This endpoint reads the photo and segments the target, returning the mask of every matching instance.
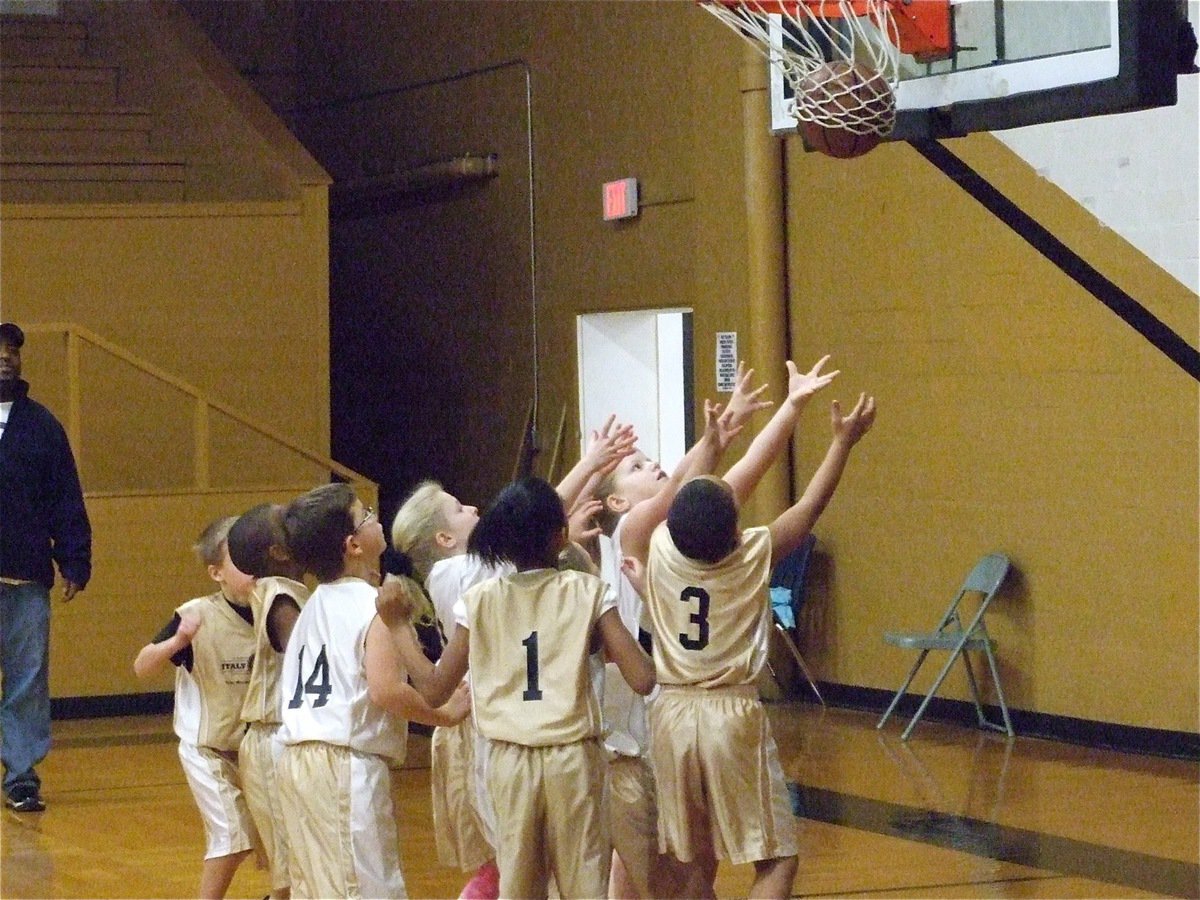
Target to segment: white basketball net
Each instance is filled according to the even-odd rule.
[[[786,111],[797,120],[863,134],[889,135],[895,123],[895,89],[898,83],[899,57],[896,30],[887,0],[865,0],[866,15],[856,16],[849,0],[827,0],[817,6],[837,9],[841,17],[828,17],[803,2],[767,5],[751,0],[736,3],[702,0],[702,6],[750,43],[781,72],[794,91]]]

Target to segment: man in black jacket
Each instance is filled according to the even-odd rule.
[[[40,794],[40,780],[34,768],[47,755],[50,745],[50,705],[48,673],[50,608],[49,593],[55,579],[55,562],[64,580],[64,599],[68,601],[85,586],[90,576],[91,532],[75,463],[64,429],[48,409],[28,397],[28,383],[21,379],[21,349],[25,339],[23,331],[12,322],[0,324],[0,668],[4,672],[0,693],[0,751],[3,761],[6,805],[20,812],[36,812],[46,808]]]

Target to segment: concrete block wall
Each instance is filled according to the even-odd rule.
[[[1175,106],[1132,113],[1059,122],[994,133],[1007,146],[1092,213],[1104,225],[1117,233],[1192,291],[1200,294],[1200,203],[1200,148],[1198,144],[1197,111],[1200,107],[1200,75],[1186,75],[1178,79],[1179,99]],[[1190,1],[1187,12],[1194,29],[1200,21],[1200,3]]]

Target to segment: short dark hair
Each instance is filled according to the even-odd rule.
[[[562,500],[551,485],[538,477],[525,477],[506,486],[482,514],[468,541],[468,549],[487,563],[494,565],[507,561],[522,569],[543,567],[554,568],[556,561],[555,538],[568,523]]]
[[[713,478],[701,477],[685,483],[679,490],[668,511],[667,526],[676,548],[686,557],[705,563],[717,563],[731,552],[738,544],[738,509],[731,491],[725,483]]]
[[[23,330],[13,322],[5,322],[0,325],[0,343],[8,345],[16,349],[20,349],[23,345],[25,341],[25,336]]]
[[[259,578],[275,574],[276,567],[271,556],[271,546],[286,544],[277,504],[265,503],[256,506],[245,512],[228,531],[227,546],[231,561],[243,573]]]
[[[356,499],[355,491],[348,483],[336,482],[319,486],[295,499],[287,507],[283,516],[283,525],[286,543],[293,558],[305,571],[310,572],[323,582],[331,581],[343,575],[345,539],[354,533],[355,527],[351,510]]]

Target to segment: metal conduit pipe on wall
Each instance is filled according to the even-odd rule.
[[[785,365],[790,353],[786,265],[786,227],[784,208],[783,140],[771,134],[768,89],[768,68],[755,48],[747,45],[739,72],[739,88],[742,96],[745,156],[745,197],[747,213],[747,245],[749,280],[747,302],[751,317],[750,346],[741,352],[748,365],[756,369],[756,383],[769,382],[777,405],[786,395]],[[792,455],[790,449],[784,453],[786,464],[770,466],[755,491],[755,504],[760,522],[778,515],[790,505],[792,494]]]

